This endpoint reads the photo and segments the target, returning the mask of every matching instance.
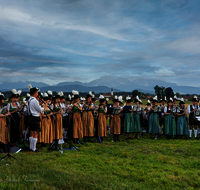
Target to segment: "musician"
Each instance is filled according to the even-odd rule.
[[[53,129],[52,120],[51,116],[53,115],[53,114],[49,108],[47,107],[46,107],[42,113],[42,124],[43,130],[42,137],[44,145],[43,143],[43,145],[44,147],[46,143],[47,144],[52,143],[54,138],[55,138],[55,129]],[[50,99],[47,93],[44,93],[43,98],[47,106],[48,105],[50,101]],[[46,115],[45,113],[46,111]]]
[[[94,123],[93,110],[93,108],[94,110],[93,105],[91,101],[92,99],[92,95],[91,90],[88,95],[87,93],[85,104],[83,106],[82,123],[83,125],[83,130],[84,142],[88,141],[89,142],[90,142],[90,138],[93,137],[94,137]]]
[[[62,141],[63,137],[63,127],[62,118],[63,110],[61,106],[60,105],[60,95],[58,94],[54,96],[52,100],[53,104],[52,103],[51,108],[54,112],[54,115],[55,119],[53,119],[53,125],[54,137],[56,138],[53,138],[57,140],[62,139],[59,141]]]
[[[152,139],[154,135],[156,140],[157,138],[158,133],[159,135],[159,114],[157,109],[158,105],[158,100],[156,95],[153,99],[153,103],[152,101],[153,106],[151,107],[149,121],[149,130],[150,136]]]
[[[134,122],[133,117],[132,111],[133,113],[132,101],[131,97],[127,96],[129,97],[126,97],[126,104],[123,108],[123,114],[125,115],[124,118],[124,129],[123,133],[124,132],[126,136],[126,139],[130,138],[130,133],[133,133],[134,129],[133,131]]]
[[[1,131],[0,136],[0,142],[4,143],[5,144],[6,144],[11,140],[7,137],[9,137],[8,132],[9,132],[8,129],[6,122],[6,117],[10,115],[9,113],[6,113],[6,107],[3,106],[4,102],[5,99],[6,101],[6,99],[2,93],[0,93],[0,133]]]
[[[107,112],[106,101],[103,95],[100,95],[99,100],[100,105],[99,103],[98,116],[98,138],[101,144],[103,142],[103,138],[106,137],[107,137],[107,127],[106,114]]]
[[[161,106],[161,111],[159,119],[159,132],[161,135],[162,131],[162,125],[164,129],[164,118],[165,114],[164,113],[164,109],[166,105],[165,106],[166,101],[166,97],[164,98],[162,98],[161,101],[160,108]]]
[[[113,100],[114,105],[113,106],[113,112],[111,114],[110,132],[112,134],[114,134],[114,141],[120,141],[119,139],[121,132],[121,122],[120,113],[123,109],[123,108],[119,106],[119,105],[121,101],[120,102],[120,97],[117,98],[119,99],[115,99],[116,97]]]
[[[195,118],[195,112],[198,108],[198,105],[197,107],[196,102],[198,102],[197,98],[195,95],[192,99],[192,105],[190,105],[188,106],[189,122],[189,128],[190,126],[189,133],[189,138],[192,138],[192,130],[194,126],[194,131],[195,139],[197,139],[197,128],[198,122]]]
[[[39,89],[37,87],[33,87],[30,85],[28,85],[29,91],[30,89],[30,94],[31,96],[28,102],[28,111],[29,117],[28,122],[30,133],[29,141],[30,143],[30,149],[34,151],[35,152],[40,152],[36,149],[36,145],[38,138],[38,134],[41,130],[40,125],[40,115],[47,106],[46,104],[42,106],[44,107],[42,108],[39,104],[39,102],[36,98],[38,97],[38,93]]]
[[[141,110],[141,106],[139,104],[139,100],[140,100],[138,96],[137,95],[134,101],[135,105],[137,106],[137,110],[133,112],[133,118],[134,122],[133,129],[133,138],[135,138],[135,132],[137,135],[137,139],[139,139],[139,135],[141,131],[140,119],[140,115],[139,113]]]
[[[184,135],[188,135],[188,124],[186,118],[187,117],[186,114],[186,110],[184,105],[185,103],[184,104],[184,100],[182,97],[179,104],[180,108],[180,111],[181,112],[177,113],[178,120],[177,118],[177,135],[182,137],[182,139],[184,139]]]
[[[174,99],[170,98],[167,103],[167,105],[164,109],[165,116],[164,131],[164,135],[166,135],[170,138],[172,138],[173,135],[173,138],[176,134],[176,125],[175,118],[173,112],[173,107],[172,102],[173,104],[173,100]]]
[[[76,143],[81,144],[85,144],[81,142],[80,143],[79,138],[83,138],[83,127],[81,118],[81,114],[82,108],[79,102],[80,98],[78,91],[74,91],[73,89],[72,93],[74,96],[72,111],[73,115],[73,142]]]
[[[18,112],[19,108],[20,108],[17,103],[16,100],[17,94],[16,96],[17,92],[16,89],[12,89],[13,94],[10,96],[10,100],[11,102],[7,104],[7,112],[11,114],[10,125],[10,140],[12,143],[19,142],[20,138],[19,130],[20,124],[20,116]]]

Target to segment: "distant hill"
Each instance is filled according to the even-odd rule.
[[[11,91],[13,89],[18,89],[16,90],[22,89],[26,89],[26,91],[28,90],[28,86],[30,83],[33,87],[35,86],[39,88],[41,87],[48,86],[49,86],[48,84],[40,82],[40,83],[35,82],[31,81],[26,81],[24,82],[8,82],[0,84],[0,91],[4,92],[7,91]]]
[[[138,90],[145,93],[154,93],[154,88],[156,85],[160,86],[164,86],[165,88],[170,87],[176,92],[187,94],[200,94],[200,87],[183,86],[179,86],[175,83],[171,83],[161,80],[152,79],[148,79],[142,78],[143,79],[130,80],[126,78],[117,78],[109,76],[105,76],[87,83],[84,83],[79,81],[69,82],[62,82],[56,85],[52,86],[49,85],[44,83],[38,83],[30,81],[31,82],[25,81],[27,82],[6,83],[0,84],[0,91],[10,91],[14,88],[19,89],[23,89],[23,91],[27,91],[29,87],[27,87],[29,83],[41,89],[41,91],[45,91],[49,90],[56,91],[60,91],[69,92],[73,90],[77,90],[80,92],[86,92],[93,91],[97,93],[105,93],[110,92],[110,91],[112,87],[114,88],[114,92],[118,92],[122,91],[126,92],[130,92],[134,90]]]
[[[101,86],[93,87],[95,86],[87,87],[83,86],[75,84],[76,85],[71,85],[57,86],[57,85],[55,86],[41,87],[40,90],[42,92],[50,90],[53,91],[60,92],[58,91],[68,92],[72,92],[72,90],[77,90],[79,92],[86,92],[93,91],[96,93],[94,94],[101,93],[106,93],[111,92],[111,88],[105,86]],[[115,89],[116,92],[120,92],[120,90]],[[27,89],[22,89],[22,91],[27,91]]]

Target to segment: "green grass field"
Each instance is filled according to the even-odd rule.
[[[7,158],[0,162],[0,189],[92,189],[154,189],[200,189],[200,141],[196,140],[167,139],[163,138],[158,140],[150,139],[147,133],[139,140],[134,139],[129,142],[123,141],[123,136],[121,136],[121,142],[111,142],[108,138],[104,140],[103,144],[94,143],[90,143],[80,146],[79,151],[75,150],[66,151],[62,154],[58,151],[47,151],[47,147],[43,148],[38,145],[39,153],[31,152],[21,152],[14,154],[16,160]]]

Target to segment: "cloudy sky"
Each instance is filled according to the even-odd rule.
[[[50,84],[55,84],[66,81],[77,81],[87,82],[105,76],[125,77],[132,80],[140,78],[155,79],[164,80],[168,82],[174,82],[180,85],[199,86],[200,62],[200,0],[0,0],[0,82],[11,81],[29,81],[44,82]]]

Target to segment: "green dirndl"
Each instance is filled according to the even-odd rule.
[[[158,134],[159,132],[159,115],[156,113],[151,113],[149,119],[149,133],[152,134]]]
[[[188,135],[189,131],[188,130],[188,124],[186,118],[186,116],[184,115],[180,116],[178,116],[177,123],[177,135]]]
[[[133,133],[133,125],[134,124],[133,120],[134,122],[133,118],[132,113],[127,113],[125,114],[124,123],[124,133]]]
[[[170,115],[165,115],[165,122],[164,131],[164,135],[171,135],[175,136],[176,134],[176,124],[174,115],[168,114]]]
[[[135,112],[133,112],[133,122],[134,120],[133,128],[133,132],[136,133],[140,133],[141,132],[140,119],[140,114]]]

